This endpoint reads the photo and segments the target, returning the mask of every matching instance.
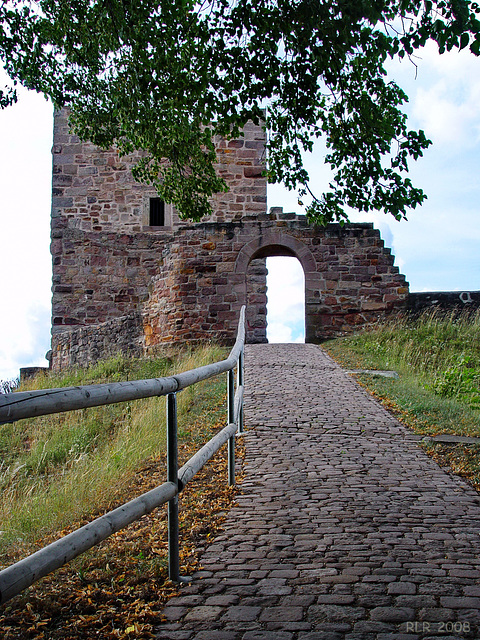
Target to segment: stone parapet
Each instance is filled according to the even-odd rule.
[[[435,310],[445,312],[450,311],[468,313],[474,312],[480,308],[480,291],[452,291],[450,292],[411,292],[408,297],[407,302],[407,311],[412,314],[418,314],[428,310]]]

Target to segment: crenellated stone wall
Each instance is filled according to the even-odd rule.
[[[120,159],[114,150],[101,151],[88,143],[82,143],[68,132],[66,115],[63,111],[55,116],[52,216],[53,293],[52,304],[52,366],[56,369],[90,362],[116,352],[139,354],[152,352],[171,344],[215,340],[231,345],[235,338],[240,307],[247,303],[247,339],[251,342],[266,342],[266,257],[277,255],[297,256],[305,273],[305,321],[307,342],[316,342],[346,332],[404,307],[409,288],[376,230],[369,224],[331,225],[321,229],[308,224],[305,217],[283,213],[279,207],[266,214],[266,179],[263,175],[265,134],[261,127],[248,124],[242,139],[230,141],[217,140],[218,171],[226,178],[231,190],[214,198],[214,213],[209,219],[196,224],[181,222],[173,209],[167,210],[164,227],[150,227],[145,208],[153,194],[149,187],[135,183],[130,172],[135,156]]]

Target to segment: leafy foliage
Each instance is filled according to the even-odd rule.
[[[480,408],[480,368],[475,365],[471,357],[462,355],[458,359],[457,363],[449,367],[438,375],[432,383],[432,389],[441,396],[448,397],[455,397],[465,401],[473,407]]]
[[[175,205],[183,217],[198,220],[211,211],[210,196],[227,187],[213,169],[215,135],[237,136],[248,119],[264,120],[268,133],[267,179],[297,190],[300,197],[314,196],[306,213],[316,223],[347,219],[346,208],[382,210],[399,219],[405,216],[408,208],[421,204],[426,197],[406,176],[409,158],[418,159],[430,143],[422,131],[409,131],[402,107],[408,96],[394,83],[386,79],[385,64],[389,58],[410,56],[430,40],[437,42],[440,52],[468,47],[477,56],[480,52],[479,4],[465,0],[211,0],[199,3],[194,0],[35,0],[11,0],[0,6],[0,56],[14,84],[0,92],[0,106],[7,106],[16,100],[15,85],[17,81],[50,97],[57,107],[70,106],[72,125],[81,137],[105,148],[115,143],[123,155],[139,149],[143,154],[135,169],[136,177],[154,184],[163,198]],[[327,192],[318,198],[313,195],[301,152],[311,150],[315,137],[324,137],[328,151],[324,161],[331,166],[334,176]]]

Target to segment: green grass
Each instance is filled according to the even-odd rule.
[[[480,313],[466,315],[433,313],[425,314],[417,319],[400,318],[344,338],[329,341],[323,345],[330,354],[347,369],[377,369],[396,370],[399,374],[399,380],[358,374],[359,381],[378,397],[418,434],[427,435],[445,434],[464,435],[480,437]],[[475,486],[480,487],[480,474],[478,462],[478,447],[435,445],[426,445],[427,450],[444,464],[448,463],[457,471],[468,478]]]
[[[457,365],[460,359],[468,358],[472,367],[480,368],[480,313],[460,315],[455,313],[445,314],[430,312],[415,320],[402,317],[390,322],[376,326],[368,330],[337,340],[324,343],[334,351],[343,344],[348,348],[343,355],[353,366],[357,361],[373,366],[401,366],[419,374],[436,376],[453,366]]]
[[[136,472],[147,460],[163,455],[165,451],[165,397],[160,397],[24,420],[0,427],[0,520],[1,524],[0,551],[11,553],[12,547],[21,547],[68,526],[73,522],[92,519],[95,514],[109,510],[134,481]],[[167,376],[225,358],[225,350],[217,347],[206,347],[191,351],[181,351],[174,358],[125,359],[117,357],[88,368],[73,370],[61,375],[41,376],[19,389],[48,388]],[[178,394],[179,437],[192,438],[203,444],[205,433],[198,425],[199,418],[211,407],[212,421],[218,420],[225,394],[225,376],[220,376],[189,388]],[[196,424],[197,432],[191,433],[191,424]]]

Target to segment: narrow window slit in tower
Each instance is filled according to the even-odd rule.
[[[165,203],[161,198],[155,197],[150,199],[149,216],[149,226],[165,226]]]

